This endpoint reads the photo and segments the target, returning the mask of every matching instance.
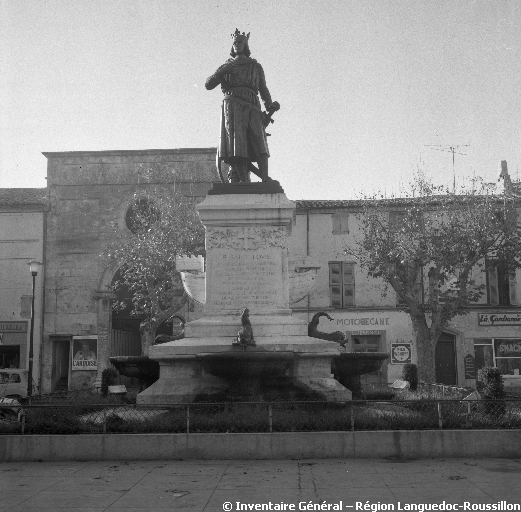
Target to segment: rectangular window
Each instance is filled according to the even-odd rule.
[[[521,339],[494,339],[494,352],[496,365],[501,371],[502,375],[520,375],[521,371]]]
[[[422,231],[424,224],[422,211],[412,209],[405,211],[389,211],[389,219],[388,223],[389,231],[397,233],[399,232],[408,233],[417,233]]]
[[[378,352],[380,345],[380,335],[357,335],[352,337],[353,341],[353,352]]]
[[[517,304],[517,295],[516,288],[517,286],[515,273],[508,272],[499,265],[496,265],[494,261],[489,260],[486,264],[487,289],[488,303],[492,305],[503,305],[508,306]]]
[[[335,234],[345,234],[349,233],[348,218],[348,213],[336,213],[332,215],[333,230],[332,233]]]
[[[474,339],[474,348],[475,364],[476,372],[482,368],[486,366],[494,366],[494,359],[493,352],[492,339]]]
[[[0,347],[0,368],[19,368],[20,364],[20,345],[14,345],[8,346],[4,345]]]
[[[354,263],[340,262],[329,262],[329,269],[330,306],[334,308],[341,308],[350,307],[355,305],[354,299],[355,299]]]
[[[521,339],[517,338],[498,338],[496,339],[474,339],[474,350],[476,366],[476,371],[486,366],[498,367],[503,375],[521,375]]]
[[[402,211],[390,211],[389,214],[389,229],[392,231],[399,231],[406,219],[406,212]]]
[[[20,316],[23,318],[30,318],[31,316],[32,300],[32,296],[23,295],[21,298],[21,309]]]

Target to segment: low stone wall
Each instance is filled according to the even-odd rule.
[[[521,456],[521,430],[425,430],[421,431],[302,432],[292,433],[167,434],[58,435],[54,436],[6,435],[0,436],[0,460],[5,462],[18,461],[115,460],[161,460],[278,459],[373,458],[398,457],[402,458],[495,457],[516,458]]]

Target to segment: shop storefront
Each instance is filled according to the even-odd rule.
[[[384,362],[380,370],[362,376],[362,385],[386,385],[401,377],[403,365],[412,361],[413,341],[412,330],[407,316],[400,312],[379,311],[366,313],[344,312],[333,313],[337,330],[342,330],[346,337],[346,349],[350,352],[384,352],[391,355],[398,352],[406,347],[408,355],[405,359],[402,353],[397,357],[391,357]],[[397,349],[396,343],[400,344],[401,349]]]
[[[474,349],[476,365],[477,370],[485,366],[491,366],[499,368],[503,376],[505,387],[512,387],[521,388],[521,338],[479,338],[474,340]]]
[[[411,324],[408,315],[399,311],[328,311],[333,320],[321,319],[317,330],[328,333],[339,331],[345,335],[346,341],[345,345],[348,352],[383,352],[391,355],[382,365],[381,370],[362,376],[362,385],[386,385],[401,377],[404,363],[416,362]],[[308,320],[313,316],[314,312],[302,312],[294,311],[295,315]]]
[[[521,388],[521,314],[516,312],[499,312],[497,313],[479,313],[477,317],[481,336],[474,338],[474,352],[476,371],[486,366],[498,367],[503,375],[505,387],[510,388]]]
[[[0,321],[0,368],[25,368],[26,353],[27,347],[27,321]]]

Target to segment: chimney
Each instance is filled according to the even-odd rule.
[[[504,192],[506,196],[512,196],[514,193],[514,189],[507,167],[507,162],[505,161],[501,161],[501,166],[500,179],[503,178],[504,182]]]

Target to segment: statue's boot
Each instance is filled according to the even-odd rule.
[[[234,170],[233,169],[231,166],[228,174],[228,178],[230,183],[239,183],[240,181],[237,172]]]
[[[268,155],[266,154],[261,154],[258,158],[259,176],[263,182],[271,181],[271,180],[268,175]]]
[[[233,166],[237,173],[240,182],[250,182],[250,174],[248,166],[248,160],[244,158],[241,158],[234,162]]]

